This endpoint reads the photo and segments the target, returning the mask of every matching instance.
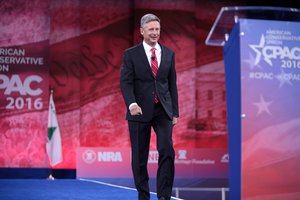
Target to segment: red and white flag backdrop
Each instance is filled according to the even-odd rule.
[[[162,25],[161,42],[175,51],[179,93],[180,115],[179,123],[174,129],[173,138],[175,149],[227,149],[227,139],[224,74],[221,48],[205,46],[204,41],[222,5],[218,2],[202,3],[187,0],[183,1],[162,0],[158,2],[123,0],[84,1],[34,0],[29,5],[20,0],[2,2],[0,9],[1,24],[0,37],[0,128],[0,167],[48,167],[45,145],[47,140],[47,111],[49,98],[49,87],[53,87],[58,121],[61,131],[64,161],[57,165],[58,168],[76,168],[76,151],[78,147],[130,148],[127,124],[125,117],[125,107],[119,90],[119,73],[124,49],[142,41],[139,32],[139,20],[142,15],[151,12],[160,16]],[[151,141],[151,148],[155,149],[155,134]],[[16,63],[24,59],[26,63]]]

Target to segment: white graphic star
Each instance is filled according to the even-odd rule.
[[[272,115],[270,111],[269,112],[269,107],[272,103],[272,101],[267,102],[267,100],[266,102],[262,95],[260,95],[260,101],[252,104],[256,106],[257,106],[258,110],[257,115],[258,117],[261,113],[265,112],[270,115]]]
[[[264,35],[262,35],[260,41],[261,42],[257,45],[253,45],[249,44],[250,48],[256,52],[256,56],[254,65],[256,65],[260,62],[262,54],[261,51],[263,48],[265,44],[265,39]],[[272,62],[269,58],[265,57],[264,56],[264,60],[271,66],[272,66]]]

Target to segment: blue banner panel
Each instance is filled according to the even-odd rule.
[[[300,23],[292,22],[240,19],[240,25],[241,73],[241,114],[242,118],[241,143],[241,195],[243,200],[261,200],[270,199],[275,200],[290,199],[299,199],[300,193],[300,144],[300,62]]]

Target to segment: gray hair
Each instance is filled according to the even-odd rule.
[[[160,24],[160,20],[156,15],[149,13],[151,14],[147,14],[142,17],[140,22],[140,26],[142,29],[145,25],[146,24],[152,21],[158,21]]]

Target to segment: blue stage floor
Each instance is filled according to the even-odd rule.
[[[97,180],[87,179],[58,179],[54,180],[36,179],[0,179],[0,200],[137,200],[137,191],[133,188],[102,182]],[[157,198],[155,193],[151,193],[151,200],[156,200]]]

